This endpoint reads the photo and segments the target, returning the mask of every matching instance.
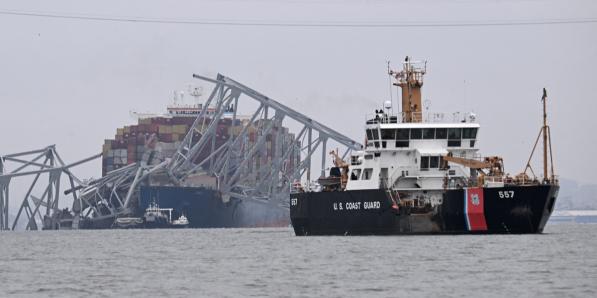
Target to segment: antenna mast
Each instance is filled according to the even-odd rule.
[[[402,90],[402,106],[403,122],[422,122],[422,111],[421,88],[423,84],[423,77],[426,72],[426,61],[413,61],[407,56],[403,64],[403,69],[400,71],[389,70],[389,74],[396,78],[394,85],[400,86]]]

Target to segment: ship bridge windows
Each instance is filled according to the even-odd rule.
[[[460,128],[449,128],[448,131],[448,139],[451,140],[460,140],[461,138],[462,133],[462,129]]]
[[[460,147],[461,145],[462,128],[449,128],[448,131],[448,147]]]
[[[395,139],[396,129],[381,129],[381,138],[384,140],[393,140]]]
[[[414,128],[410,130],[410,138],[413,139],[422,139],[422,129],[416,129]]]
[[[422,130],[423,139],[434,139],[435,137],[435,128],[426,128]]]
[[[397,139],[395,146],[398,148],[408,148],[409,146],[409,139],[410,129],[397,129],[396,134],[396,141]]]
[[[361,173],[361,169],[357,168],[355,169],[353,169],[351,173],[351,180],[359,180]]]
[[[474,148],[474,141],[476,138],[478,128],[449,128],[447,132],[448,134],[448,147],[460,147],[462,143],[461,139],[470,139],[470,146]]]
[[[367,129],[367,136],[368,140],[372,140],[371,146],[375,146],[377,148],[386,148],[383,143],[384,140],[396,140],[396,148],[408,148],[410,140],[448,140],[448,147],[460,147],[463,139],[474,141],[470,144],[474,144],[476,137],[478,128],[405,128],[400,128],[398,129],[383,129],[379,130],[375,129]]]
[[[367,138],[370,140],[378,140],[379,138],[379,133],[377,129],[367,129]]]
[[[476,137],[477,132],[477,128],[463,128],[462,134],[462,138],[465,139],[475,139]]]
[[[398,129],[396,135],[396,139],[399,140],[404,140],[408,141],[409,139],[409,129]]]
[[[435,130],[436,135],[435,138],[438,139],[447,139],[447,129],[445,128],[436,128],[436,132]]]

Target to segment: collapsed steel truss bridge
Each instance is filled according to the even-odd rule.
[[[63,194],[72,198],[72,228],[78,228],[79,221],[86,218],[112,220],[132,213],[139,196],[139,186],[152,175],[158,174],[167,176],[172,185],[184,185],[186,177],[200,173],[216,177],[218,188],[224,201],[231,196],[243,196],[235,191],[238,186],[249,187],[260,195],[286,202],[293,182],[302,180],[311,181],[311,162],[314,154],[321,153],[321,175],[324,175],[328,141],[332,141],[344,148],[342,158],[346,157],[352,150],[361,150],[361,144],[287,106],[221,74],[214,79],[194,74],[193,77],[206,83],[215,85],[190,129],[172,156],[157,164],[134,163],[110,172],[98,179],[80,180],[72,174],[71,168],[100,157],[99,154],[71,164],[64,163],[53,146],[38,150],[0,156],[0,230],[14,229],[22,215],[26,220],[26,229],[37,230],[41,221],[43,228],[60,228],[59,219],[52,214],[62,212],[58,206],[60,195],[60,181],[63,175],[68,178],[69,187]],[[33,183],[21,202],[16,218],[9,223],[9,190],[12,179],[24,176],[33,177]],[[276,134],[274,146],[278,154],[250,180],[247,174],[249,161],[264,152],[267,135]],[[223,144],[216,145],[217,127],[225,112],[232,112],[232,123],[234,134]],[[283,146],[282,125],[285,120],[293,121],[301,127],[289,146]],[[48,174],[48,183],[41,195],[36,196],[31,192],[42,174]],[[246,122],[235,121],[244,105],[249,106],[258,106]],[[250,127],[258,128],[255,142],[247,142]],[[8,162],[21,163],[19,167],[9,172],[6,166]],[[37,154],[33,159],[25,161],[22,157]],[[28,167],[36,167],[35,170],[23,171]]]

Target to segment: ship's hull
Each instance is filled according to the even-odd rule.
[[[177,218],[183,214],[190,220],[188,225],[178,226],[166,223],[154,224],[145,222],[141,224],[129,225],[122,227],[115,225],[116,217],[90,218],[86,219],[80,224],[80,229],[138,228],[235,228],[258,227],[286,227],[290,225],[289,209],[278,202],[268,200],[247,198],[241,199],[233,197],[225,204],[218,192],[212,189],[201,187],[144,186],[143,186],[140,189],[140,200],[134,216],[143,217],[144,211],[154,200],[162,208],[172,208],[172,218]]]
[[[200,187],[141,186],[139,210],[143,210],[154,200],[159,204],[160,208],[173,208],[173,218],[178,218],[182,213],[188,218],[189,224],[185,227],[194,228],[231,228],[254,227],[286,227],[290,224],[289,209],[273,201],[247,198],[243,199],[232,197],[226,204],[216,190]]]
[[[553,209],[559,188],[557,185],[533,185],[531,186],[512,186],[489,188],[473,188],[443,191],[441,203],[433,207],[421,208],[399,206],[386,191],[377,189],[373,190],[364,190],[292,193],[290,197],[290,214],[295,233],[300,236],[309,235],[381,235],[404,234],[459,234],[482,233],[541,233]]]
[[[114,223],[117,217],[113,216],[104,216],[106,217],[96,218],[86,218],[82,220],[79,226],[79,229],[109,229],[114,227]]]

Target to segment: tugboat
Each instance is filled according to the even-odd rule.
[[[171,221],[171,216],[172,208],[160,208],[154,200],[146,209],[144,215],[144,228],[169,228]],[[166,211],[170,213],[167,217],[164,213]]]
[[[172,227],[175,228],[185,228],[189,226],[189,222],[187,218],[183,213],[180,217],[172,222]]]
[[[334,163],[329,176],[320,178],[320,191],[311,191],[314,187],[296,187],[290,197],[290,217],[296,235],[353,235],[452,234],[541,233],[553,210],[559,189],[559,182],[553,171],[548,175],[548,151],[551,158],[551,142],[546,110],[547,93],[543,90],[543,125],[532,153],[543,135],[543,177],[529,177],[528,170],[535,176],[529,160],[524,172],[513,177],[505,173],[502,158],[497,156],[480,157],[477,146],[477,133],[480,128],[474,113],[434,114],[423,115],[421,100],[421,90],[427,62],[411,61],[407,56],[401,71],[388,71],[402,91],[402,113],[391,115],[391,101],[384,103],[384,109],[378,110],[366,120],[366,144],[363,150],[355,152],[346,163],[333,152]]]

